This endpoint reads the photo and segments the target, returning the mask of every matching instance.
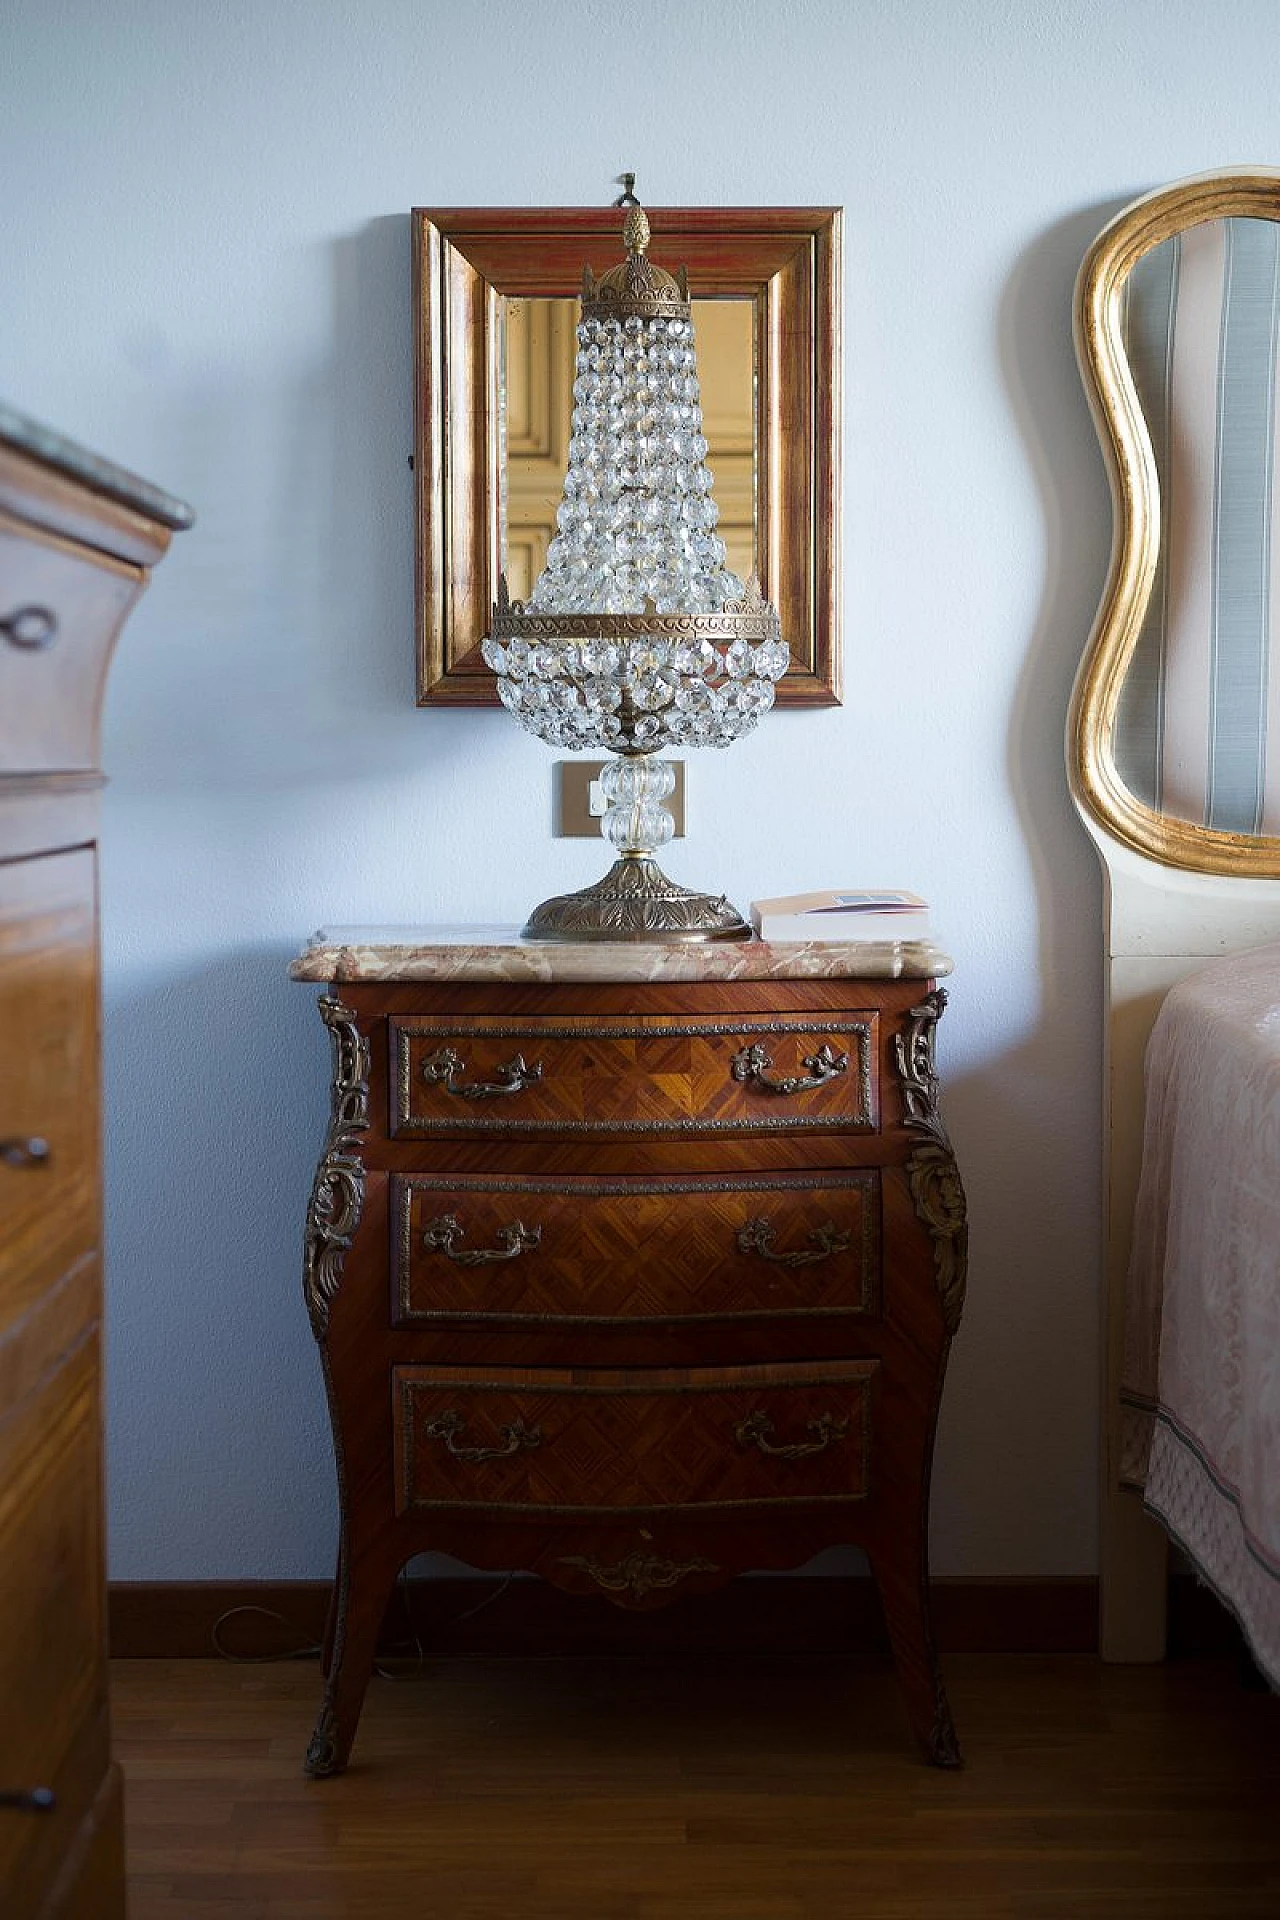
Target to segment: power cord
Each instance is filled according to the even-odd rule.
[[[223,1628],[236,1616],[254,1615],[277,1623],[288,1630],[297,1632],[296,1624],[279,1611],[254,1604],[244,1604],[227,1609],[214,1622],[210,1636],[214,1654],[231,1664],[268,1664],[318,1658],[323,1650],[320,1642],[309,1642],[275,1653],[237,1654],[227,1647],[223,1638]],[[424,1668],[429,1658],[416,1620],[411,1587],[405,1567],[399,1577],[405,1615],[410,1627],[412,1639],[397,1646],[411,1646],[416,1657],[413,1665]],[[515,1576],[513,1570],[505,1573],[494,1590],[467,1608],[438,1623],[436,1627],[446,1629],[471,1619],[496,1602],[509,1588]],[[417,1679],[419,1675],[413,1672],[393,1671],[376,1662],[373,1671],[384,1678],[395,1681]]]
[[[226,1610],[215,1622],[211,1630],[211,1643],[217,1656],[233,1664],[261,1664],[318,1657],[322,1650],[320,1643],[311,1643],[276,1653],[262,1654],[241,1654],[233,1652],[224,1645],[221,1636],[223,1627],[234,1617],[250,1614],[275,1621],[287,1629],[296,1630],[293,1622],[277,1611],[253,1604],[244,1604]]]
[[[428,1664],[428,1658],[414,1615],[411,1591],[404,1569],[402,1571],[403,1601],[412,1632],[417,1659],[410,1671],[393,1671],[375,1662],[374,1673],[392,1682],[417,1682],[427,1677],[421,1670]],[[515,1576],[512,1570],[505,1573],[493,1591],[464,1610],[439,1623],[443,1628],[460,1624],[474,1617],[498,1600],[510,1586]]]

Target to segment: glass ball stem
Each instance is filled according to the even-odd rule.
[[[600,780],[609,803],[601,830],[623,858],[648,858],[674,836],[674,817],[664,804],[675,788],[675,767],[668,761],[640,756],[628,756],[606,764]]]

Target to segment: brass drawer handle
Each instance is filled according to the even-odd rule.
[[[543,1063],[538,1061],[529,1066],[520,1053],[497,1069],[498,1079],[493,1082],[479,1081],[464,1085],[455,1078],[466,1067],[462,1058],[452,1047],[443,1047],[422,1062],[422,1074],[428,1085],[442,1085],[447,1092],[467,1099],[482,1099],[519,1093],[543,1078]]]
[[[0,1807],[24,1811],[41,1812],[53,1811],[58,1804],[54,1791],[45,1786],[22,1790],[0,1790]]]
[[[16,1170],[39,1168],[48,1164],[50,1157],[50,1148],[47,1141],[37,1136],[0,1139],[0,1164]]]
[[[770,1437],[774,1431],[773,1423],[763,1411],[757,1410],[746,1417],[734,1430],[736,1440],[744,1447],[754,1446],[763,1454],[780,1459],[795,1460],[819,1453],[847,1435],[849,1421],[847,1417],[825,1414],[807,1423],[806,1430],[817,1437],[811,1441],[775,1446]]]
[[[498,1248],[456,1250],[455,1243],[463,1237],[464,1231],[456,1216],[447,1214],[428,1222],[423,1231],[422,1244],[428,1252],[440,1252],[456,1264],[467,1266],[512,1260],[540,1244],[542,1233],[540,1225],[528,1230],[519,1219],[497,1230]]]
[[[815,1246],[783,1253],[774,1250],[775,1228],[766,1217],[758,1216],[748,1221],[738,1230],[737,1243],[739,1250],[791,1268],[820,1262],[846,1250],[852,1243],[852,1231],[839,1229],[834,1221],[828,1221],[811,1230],[807,1237]]]
[[[811,1056],[805,1058],[802,1063],[808,1071],[807,1076],[770,1077],[769,1071],[773,1064],[771,1056],[762,1044],[756,1043],[743,1049],[734,1056],[731,1065],[732,1076],[738,1082],[752,1085],[771,1094],[794,1095],[810,1091],[847,1072],[850,1058],[846,1052],[837,1053],[826,1042]]]
[[[523,1449],[532,1449],[541,1445],[543,1436],[540,1428],[527,1429],[521,1419],[499,1429],[504,1445],[494,1447],[457,1445],[457,1436],[464,1430],[465,1422],[455,1410],[448,1410],[429,1422],[424,1431],[427,1439],[442,1439],[451,1457],[470,1463],[508,1457]]]
[[[8,616],[0,619],[0,632],[10,644],[22,650],[37,651],[48,647],[57,636],[59,624],[56,614],[49,608],[38,605],[27,605],[16,609]]]

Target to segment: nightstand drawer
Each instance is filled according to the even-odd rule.
[[[803,1316],[874,1315],[880,1308],[880,1173],[868,1170],[824,1175],[658,1180],[474,1176],[392,1177],[393,1319],[398,1326],[463,1320],[494,1324],[634,1327],[675,1320],[704,1322]]]
[[[865,1361],[678,1371],[514,1370],[412,1366],[392,1369],[396,1510],[478,1510],[512,1513],[705,1513],[804,1503],[824,1505],[862,1501],[869,1491],[872,1382],[879,1362]]]
[[[746,1135],[811,1130],[872,1131],[878,1126],[877,1014],[872,1010],[769,1018],[645,1016],[617,1019],[390,1019],[391,1134],[513,1137]]]

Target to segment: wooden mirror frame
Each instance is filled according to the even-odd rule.
[[[1141,633],[1156,574],[1162,530],[1159,471],[1127,354],[1123,328],[1123,295],[1128,278],[1144,255],[1187,227],[1234,216],[1280,221],[1280,169],[1245,172],[1217,172],[1196,176],[1146,196],[1125,209],[1101,233],[1084,260],[1077,283],[1074,319],[1077,353],[1112,485],[1114,532],[1109,574],[1075,688],[1068,728],[1068,760],[1073,789],[1093,817],[1123,843],[1169,867],[1210,874],[1280,877],[1280,838],[1214,829],[1155,810],[1129,790],[1117,763],[1115,749],[1118,712],[1126,675]]]
[[[417,704],[436,706],[498,706],[494,677],[479,655],[498,585],[498,348],[502,297],[578,297],[585,262],[600,272],[621,258],[620,212],[607,209],[416,209],[412,212],[415,405]],[[824,706],[840,704],[841,209],[827,208],[646,209],[653,225],[655,259],[670,270],[686,266],[693,297],[749,297],[756,306],[756,562],[764,591],[777,607],[793,663],[777,690],[778,705]]]

